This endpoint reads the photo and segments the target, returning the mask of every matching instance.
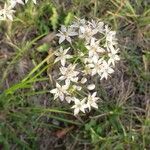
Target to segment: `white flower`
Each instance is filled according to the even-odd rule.
[[[67,53],[70,48],[70,47],[66,49],[62,50],[64,49],[61,47],[60,47],[59,51],[55,52],[55,54],[57,57],[54,62],[56,62],[61,61],[61,65],[64,66],[65,66],[66,60],[67,59],[73,58],[72,57],[72,56],[68,54]]]
[[[37,3],[36,0],[32,0],[35,5]],[[29,2],[27,1],[29,0],[25,0],[25,3]]]
[[[96,29],[92,29],[90,26],[86,25],[85,26],[81,26],[79,30],[79,38],[84,39],[85,39],[87,43],[89,43],[91,38],[93,38],[91,37],[97,33],[97,30]]]
[[[59,44],[60,44],[65,40],[67,40],[70,44],[71,42],[71,38],[69,37],[74,36],[78,35],[79,34],[71,29],[73,28],[69,28],[67,29],[63,24],[61,27],[61,30],[58,31],[61,32],[55,35],[59,37]]]
[[[63,47],[59,46],[60,48],[55,53],[56,57],[55,62],[60,62],[61,66],[58,73],[55,74],[56,78],[61,84],[56,83],[56,88],[50,91],[50,92],[54,94],[54,99],[58,98],[62,101],[64,100],[69,103],[73,104],[72,109],[74,109],[74,115],[79,114],[81,110],[84,114],[87,111],[91,111],[92,108],[98,109],[98,100],[100,99],[95,91],[96,89],[95,80],[99,77],[101,81],[104,77],[106,79],[114,72],[113,68],[116,62],[120,59],[118,55],[117,42],[116,33],[115,31],[111,31],[109,27],[102,22],[93,20],[89,22],[84,19],[79,19],[77,18],[75,22],[71,25],[67,27],[62,25],[60,30],[57,35],[59,39],[59,43],[60,45],[63,41],[67,41],[63,44],[70,44],[72,48],[63,49]],[[83,94],[88,96],[83,96]],[[71,49],[71,52],[68,50]]]
[[[113,73],[114,71],[110,66],[110,64],[109,64],[105,61],[104,60],[102,65],[101,72],[101,81],[103,78],[107,79],[109,74]]]
[[[74,100],[73,97],[67,96],[66,95],[65,100],[69,103],[70,103]]]
[[[78,81],[78,77],[76,76],[80,73],[77,71],[75,71],[76,64],[71,64],[67,67],[62,67],[61,66],[60,71],[62,75],[61,78],[60,76],[58,80],[65,80],[65,84],[69,86],[71,81],[73,82],[77,82]]]
[[[94,90],[95,88],[95,84],[91,84],[87,86],[87,89],[90,90]]]
[[[86,64],[93,63],[93,60],[92,59],[88,57],[89,58],[83,58],[83,63]]]
[[[69,94],[67,92],[68,86],[65,85],[61,86],[57,83],[56,84],[56,88],[51,90],[50,93],[54,94],[54,100],[59,97],[62,102],[64,99],[64,94]]]
[[[4,6],[4,8],[0,10],[0,20],[6,20],[7,18],[11,20],[12,22],[13,18],[13,12],[14,14],[15,10],[13,10],[11,6],[10,6],[5,3]]]
[[[89,51],[89,57],[94,57],[92,59],[94,60],[99,58],[99,54],[97,53],[101,53],[105,52],[105,50],[99,46],[99,42],[101,41],[96,41],[96,39],[92,37],[90,43],[91,44],[86,46],[86,47]]]
[[[73,90],[78,90],[79,91],[83,88],[81,86],[73,85],[72,88],[73,86]]]
[[[104,31],[104,23],[99,21],[94,21],[92,18],[91,22],[88,23],[90,24],[92,28],[97,30],[97,32],[103,33]]]
[[[92,74],[92,70],[88,64],[86,65],[85,66],[83,71],[82,71],[84,75],[91,75]]]
[[[99,59],[94,59],[96,60],[92,63],[87,65],[91,68],[91,74],[92,76],[96,74],[97,72],[100,76],[101,74],[102,64],[104,59],[102,57],[101,59],[97,60]]]
[[[10,4],[13,9],[15,7],[17,3],[24,5],[24,2],[21,0],[10,0]]]
[[[115,31],[111,31],[108,26],[109,25],[105,25],[105,32],[106,40],[105,47],[107,47],[107,49],[109,52],[112,46],[117,44],[116,33]]]
[[[90,112],[91,108],[92,107],[93,107],[97,109],[98,109],[98,107],[97,103],[96,103],[99,98],[100,97],[96,97],[96,93],[95,91],[92,95],[90,94],[88,95],[87,102],[87,106],[89,109]]]
[[[87,78],[83,77],[80,82],[83,84],[85,84],[87,82]]]
[[[119,49],[116,50],[113,48],[110,53],[108,53],[109,58],[108,63],[111,64],[111,62],[114,67],[115,63],[115,62],[120,60],[120,58],[117,54],[119,50]]]
[[[71,26],[73,28],[79,28],[79,29],[84,26],[86,25],[86,20],[84,19],[80,19],[76,18],[78,19],[74,22],[73,23]]]
[[[74,110],[74,115],[76,115],[80,112],[78,111],[83,111],[81,112],[85,113],[85,110],[87,107],[86,103],[85,105],[86,98],[85,98],[81,101],[78,99],[74,97],[74,103],[75,103],[72,107]]]

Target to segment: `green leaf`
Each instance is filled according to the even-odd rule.
[[[68,23],[69,25],[70,23],[73,19],[74,16],[70,11],[65,18],[64,21],[64,23],[67,27]]]
[[[48,52],[49,48],[50,48],[49,44],[45,43],[41,45],[37,48],[38,53],[39,52]]]
[[[58,15],[57,11],[55,7],[52,7],[52,13],[53,13],[51,17],[50,16],[50,20],[52,25],[53,30],[56,30],[58,22]]]

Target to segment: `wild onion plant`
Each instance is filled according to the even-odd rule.
[[[59,47],[55,54],[56,58],[54,63],[58,63],[59,67],[59,71],[55,79],[56,83],[56,87],[50,91],[54,95],[54,99],[59,98],[61,101],[65,101],[72,104],[72,109],[74,109],[74,115],[77,115],[81,111],[84,113],[90,111],[92,107],[98,109],[98,103],[100,99],[97,94],[95,83],[95,79],[100,79],[98,80],[107,79],[114,71],[115,63],[120,60],[118,54],[119,50],[117,44],[116,32],[111,30],[109,27],[102,22],[93,20],[91,22],[84,19],[79,19],[77,18],[75,22],[73,22],[70,26],[66,27],[62,24],[61,29],[57,35],[59,38]]]

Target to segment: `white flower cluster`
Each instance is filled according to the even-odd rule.
[[[13,14],[15,13],[15,9],[14,11],[16,5],[19,4],[23,5],[27,3],[28,1],[29,0],[25,0],[25,2],[22,0],[8,0],[7,3],[4,4],[4,8],[2,8],[4,9],[0,8],[0,20],[7,20],[8,19],[12,21],[13,19]],[[36,0],[31,0],[35,3],[33,4],[36,4]]]
[[[76,21],[71,25],[69,27],[61,26],[61,29],[57,35],[59,38],[59,44],[61,44],[60,48],[55,52],[56,57],[55,62],[59,62],[60,66],[58,75],[56,81],[56,88],[49,91],[54,95],[54,99],[58,98],[62,101],[66,100],[65,101],[74,105],[72,107],[74,110],[74,115],[77,115],[81,111],[84,113],[91,110],[91,107],[98,108],[98,101],[100,98],[96,96],[98,92],[95,92],[95,80],[99,79],[102,80],[103,78],[107,79],[114,71],[115,63],[120,60],[118,54],[119,50],[117,47],[117,40],[115,36],[117,32],[111,31],[109,27],[102,22],[93,20],[90,22],[83,19],[76,19]],[[70,44],[67,47],[67,41]]]

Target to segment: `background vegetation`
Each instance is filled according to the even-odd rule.
[[[111,149],[118,150],[128,149],[135,150],[146,150],[150,149],[150,88],[149,84],[150,78],[150,53],[149,48],[150,24],[150,3],[146,0],[38,0],[37,5],[30,3],[24,6],[18,6],[16,15],[13,22],[8,21],[0,23],[0,93],[0,149],[35,150],[39,149],[44,150],[61,150],[65,149],[70,150],[92,150],[90,149],[99,150]],[[113,76],[106,81],[100,81],[98,89],[98,93],[101,98],[98,110],[94,110],[88,114],[74,117],[72,111],[68,105],[57,101],[53,101],[53,98],[49,91],[53,86],[51,77],[55,72],[55,68],[53,68],[53,60],[52,53],[58,46],[57,40],[55,39],[55,35],[61,24],[69,25],[75,16],[88,19],[97,18],[109,24],[118,34],[121,59]],[[1,5],[4,3],[1,0]]]

